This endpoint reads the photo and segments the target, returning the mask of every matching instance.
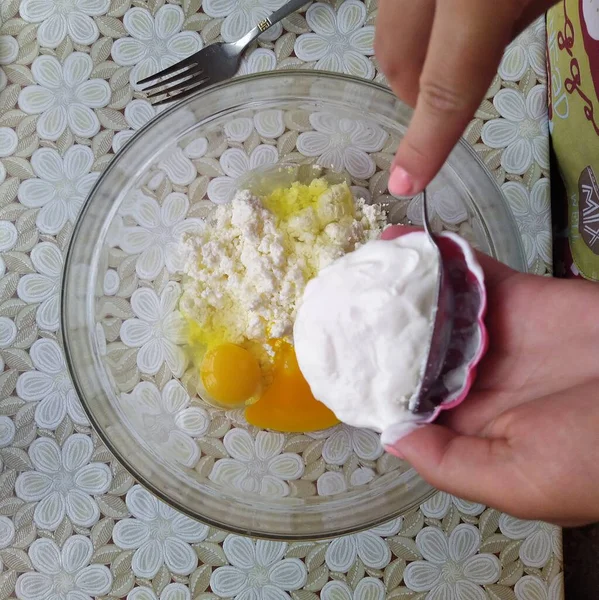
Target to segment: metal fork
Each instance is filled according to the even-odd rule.
[[[182,99],[199,90],[234,76],[238,70],[242,55],[252,41],[271,27],[306,4],[308,0],[290,0],[280,8],[264,19],[238,41],[229,43],[221,42],[212,44],[183,60],[161,71],[138,82],[139,85],[151,84],[142,91],[149,92],[147,98],[152,100],[152,104],[156,106]],[[158,100],[163,94],[167,97]]]

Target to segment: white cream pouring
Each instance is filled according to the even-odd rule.
[[[356,427],[366,427],[383,433],[382,443],[389,443],[416,426],[417,417],[408,410],[408,401],[418,388],[429,337],[438,267],[437,256],[424,232],[414,232],[389,241],[371,241],[355,251],[337,260],[307,284],[294,326],[294,344],[299,366],[315,397],[331,409],[341,421]]]

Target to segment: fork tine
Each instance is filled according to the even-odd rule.
[[[205,78],[193,83],[195,84],[175,91],[178,91],[178,93],[173,93],[160,100],[153,102],[151,102],[153,106],[159,106],[168,103],[180,100],[192,94],[200,89],[210,82],[210,78]],[[153,98],[157,97],[162,94],[158,94]]]
[[[198,63],[197,56],[198,52],[165,69],[143,79],[137,82],[138,85],[144,85],[152,82],[156,79],[159,79],[168,75],[170,75],[187,67],[196,66]]]
[[[156,95],[155,91],[163,87],[168,86],[163,92],[166,92],[175,87],[178,86],[196,75],[201,74],[204,69],[197,65],[190,67],[186,70],[171,76],[147,87],[142,90],[146,93],[155,92],[148,95],[148,98]]]
[[[194,74],[190,74],[189,76],[163,89],[163,87],[159,86],[147,95],[146,99],[150,101],[155,100],[159,97],[165,95],[172,95],[185,90],[191,85],[203,81],[205,78],[194,78]]]

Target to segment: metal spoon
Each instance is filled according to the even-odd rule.
[[[437,398],[431,398],[431,393],[442,371],[451,338],[454,316],[454,294],[440,248],[433,234],[428,215],[426,190],[423,190],[422,213],[424,228],[430,242],[435,249],[439,265],[435,293],[436,301],[433,305],[431,317],[431,330],[426,353],[426,360],[423,365],[419,387],[411,398],[408,407],[411,412],[421,414],[433,411],[438,402]]]

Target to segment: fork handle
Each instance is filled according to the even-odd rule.
[[[259,23],[239,40],[234,44],[242,51],[253,41],[260,35],[284,18],[295,12],[308,3],[309,0],[290,0]]]

